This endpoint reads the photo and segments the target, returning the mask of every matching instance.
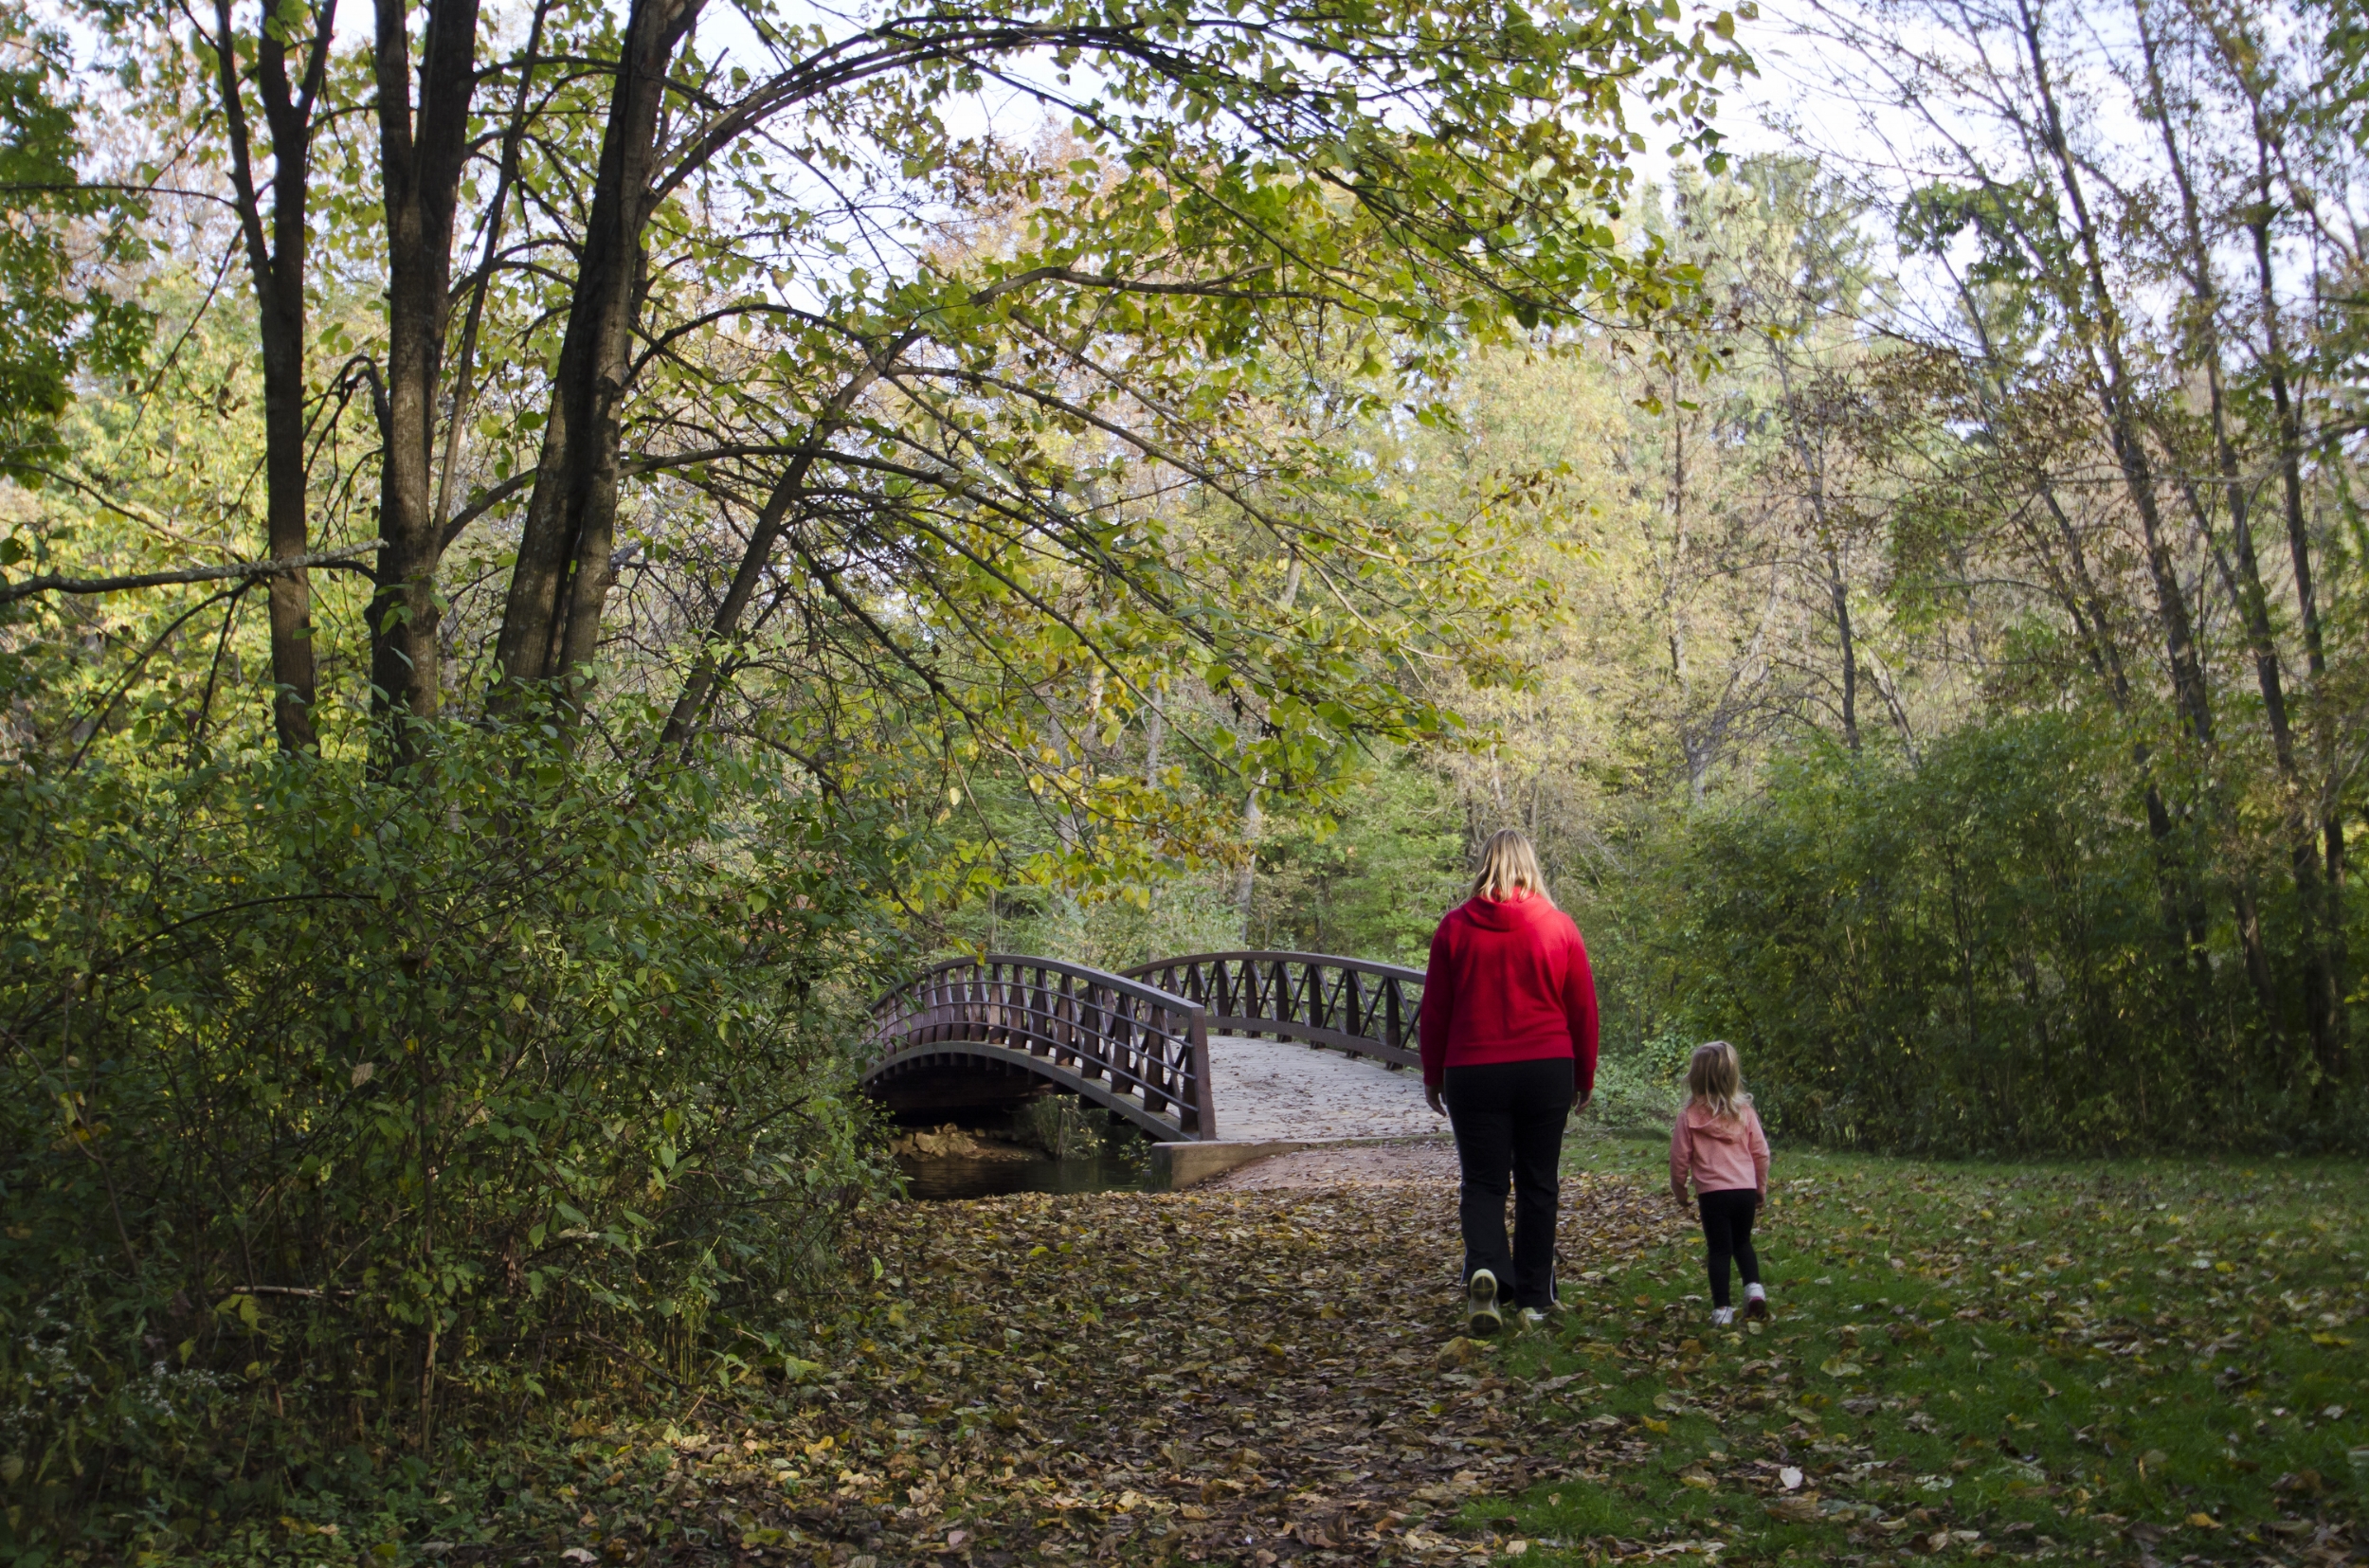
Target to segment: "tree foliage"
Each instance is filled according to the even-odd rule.
[[[135,192],[85,183],[81,93],[71,72],[66,40],[23,13],[0,19],[0,208],[10,220],[0,224],[0,475],[21,483],[38,483],[45,466],[59,459],[54,422],[67,408],[77,370],[121,370],[139,352],[151,315],[136,299],[119,297],[101,287],[99,275],[108,265],[136,261],[144,248],[136,222],[144,210]]]

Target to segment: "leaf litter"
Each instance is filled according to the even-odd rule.
[[[672,1432],[663,1483],[621,1473],[587,1503],[581,1531],[606,1560],[812,1560],[861,1568],[934,1559],[977,1566],[1120,1558],[1187,1562],[1440,1560],[1526,1549],[1504,1534],[1512,1499],[1565,1465],[1549,1436],[1592,1384],[1570,1375],[1538,1383],[1508,1374],[1504,1346],[1461,1336],[1454,1202],[1435,1185],[1166,1194],[1021,1195],[951,1203],[879,1205],[861,1216],[850,1251],[870,1285],[804,1343],[749,1370],[791,1385],[767,1399],[744,1398],[698,1433]],[[1560,1239],[1565,1273],[1631,1260],[1673,1223],[1667,1208],[1626,1182],[1568,1180]]]
[[[1808,1554],[1885,1563],[1888,1553],[2037,1560],[2061,1551],[2045,1532],[2115,1530],[2095,1550],[2145,1565],[2240,1542],[2188,1486],[2160,1524],[2106,1511],[2167,1464],[2097,1412],[2068,1439],[2010,1410],[1997,1438],[1971,1430],[1959,1390],[2007,1373],[1982,1337],[2142,1377],[2152,1358],[2217,1352],[2188,1313],[2142,1315],[2043,1286],[2074,1264],[2000,1235],[1891,1235],[1856,1192],[1801,1186],[1766,1227],[1800,1293],[1766,1334],[1715,1333],[1701,1319],[1697,1234],[1663,1193],[1622,1174],[1568,1177],[1560,1240],[1568,1313],[1557,1329],[1475,1343],[1458,1333],[1454,1209],[1439,1181],[1254,1191],[1019,1197],[869,1209],[850,1240],[857,1287],[800,1343],[768,1345],[702,1432],[669,1430],[639,1476],[626,1461],[583,1497],[571,1535],[609,1561],[787,1560],[859,1568],[929,1560],[988,1568],[1018,1562],[1450,1562],[1548,1552],[1591,1563]],[[2300,1471],[2252,1479],[2289,1509],[2241,1543],[2253,1560],[2331,1564],[2359,1560],[2345,1523],[2324,1511],[2343,1481]],[[2223,1280],[2302,1330],[2349,1340],[2365,1300],[2267,1273]],[[1859,1270],[1892,1286],[1890,1322],[1832,1321],[1827,1275]],[[2136,1467],[2114,1497],[2090,1497],[2089,1466]],[[2055,1386],[2034,1377],[2033,1411],[2057,1411]],[[1975,1219],[1972,1196],[1932,1194]]]

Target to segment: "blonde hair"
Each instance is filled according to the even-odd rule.
[[[1742,1091],[1739,1055],[1730,1043],[1721,1040],[1707,1043],[1694,1050],[1688,1067],[1687,1083],[1693,1100],[1707,1105],[1717,1118],[1735,1119],[1743,1108],[1751,1104],[1750,1097]]]
[[[1505,829],[1492,834],[1483,846],[1471,895],[1496,900],[1507,899],[1519,890],[1548,896],[1544,877],[1532,843],[1518,830]]]

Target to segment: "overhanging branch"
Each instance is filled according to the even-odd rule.
[[[62,574],[43,574],[18,583],[0,585],[0,605],[43,593],[101,594],[165,586],[278,575],[316,567],[335,567],[349,569],[368,569],[354,565],[355,558],[375,551],[379,546],[373,541],[331,550],[280,559],[235,563],[104,577],[74,577]]]

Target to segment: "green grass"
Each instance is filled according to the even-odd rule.
[[[1712,1329],[1698,1233],[1673,1203],[1670,1234],[1637,1265],[1607,1273],[1567,1257],[1566,1320],[1507,1344],[1505,1366],[1531,1379],[1567,1379],[1547,1398],[1583,1442],[1566,1474],[1473,1515],[1574,1561],[1638,1543],[1721,1540],[1727,1562],[1931,1554],[2250,1559],[2298,1554],[2369,1513],[2369,1181],[2360,1163],[2315,1161],[1944,1163],[1781,1151],[1757,1240],[1777,1319],[1757,1334]],[[1661,1144],[1600,1137],[1574,1140],[1565,1168],[1666,1185]],[[1783,1466],[1802,1473],[1803,1523],[1772,1516]]]

